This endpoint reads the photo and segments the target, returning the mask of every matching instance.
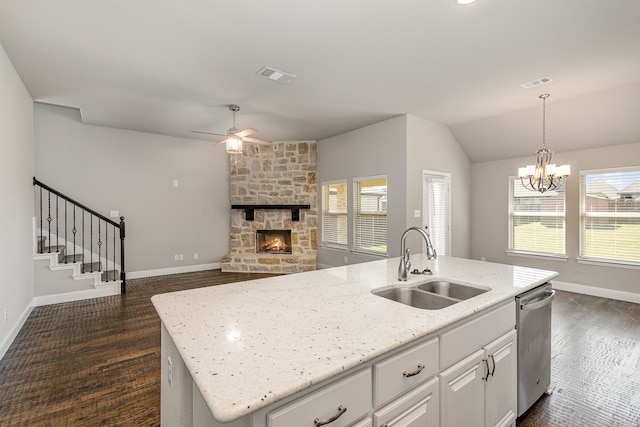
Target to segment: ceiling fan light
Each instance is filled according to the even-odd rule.
[[[243,151],[243,142],[241,138],[235,137],[228,137],[225,142],[226,146],[226,151],[230,154],[241,154]]]

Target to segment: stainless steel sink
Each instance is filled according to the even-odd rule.
[[[403,304],[422,309],[435,310],[444,308],[459,302],[487,292],[490,289],[485,289],[453,282],[440,280],[429,282],[412,287],[405,287],[391,288],[378,291],[373,291],[374,294]]]
[[[486,292],[489,290],[476,287],[470,286],[448,281],[433,281],[416,286],[420,289],[429,292],[449,297],[460,300],[465,300]]]
[[[415,288],[392,288],[376,292],[373,293],[379,296],[417,308],[434,310],[443,308],[454,304],[459,301],[453,299],[422,291]]]

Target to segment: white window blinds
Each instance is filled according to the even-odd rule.
[[[518,252],[539,253],[545,255],[565,255],[565,250],[566,223],[565,218],[565,197],[564,186],[559,189],[542,193],[525,189],[518,178],[511,178],[510,184],[509,223],[510,228],[509,239],[509,250]]]
[[[427,173],[426,170],[423,174],[425,189],[424,211],[425,213],[425,224],[429,233],[433,245],[438,255],[450,255],[450,174],[443,174]]]
[[[640,265],[640,167],[592,171],[580,171],[581,222],[580,233],[581,259],[598,260],[636,265]]]
[[[369,252],[387,254],[387,181],[386,177],[373,177],[354,180],[354,249]]]
[[[322,244],[332,246],[347,246],[348,233],[347,198],[347,182],[343,182],[323,184],[322,187]]]

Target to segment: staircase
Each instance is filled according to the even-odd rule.
[[[66,276],[76,280],[91,280],[91,288],[98,291],[88,291],[85,286],[76,291],[69,284],[58,286],[62,291],[57,292],[76,294],[68,300],[80,299],[117,294],[126,292],[126,274],[124,268],[124,243],[125,229],[124,216],[118,223],[100,214],[41,182],[34,177],[33,182],[35,190],[36,214],[34,221],[34,260],[48,260],[48,269],[52,271],[68,270],[70,274]],[[52,284],[59,283],[63,274],[50,279]],[[66,300],[58,293],[53,301],[60,302]],[[48,282],[49,278],[45,278],[43,282]]]

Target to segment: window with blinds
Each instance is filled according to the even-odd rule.
[[[635,265],[640,265],[640,167],[590,171],[580,171],[581,220],[580,233],[580,259]]]
[[[360,178],[354,179],[354,250],[377,253],[386,255],[387,251],[387,181],[386,176],[378,177]]]
[[[511,178],[509,189],[509,251],[554,256],[565,255],[566,251],[565,246],[566,227],[565,208],[565,186],[553,191],[542,193],[525,189],[518,178]]]
[[[451,174],[423,171],[424,198],[423,203],[423,207],[425,223],[433,245],[438,255],[450,255],[450,192]]]
[[[348,242],[348,213],[347,184],[345,180],[340,182],[322,184],[322,245],[333,246],[346,247]]]

